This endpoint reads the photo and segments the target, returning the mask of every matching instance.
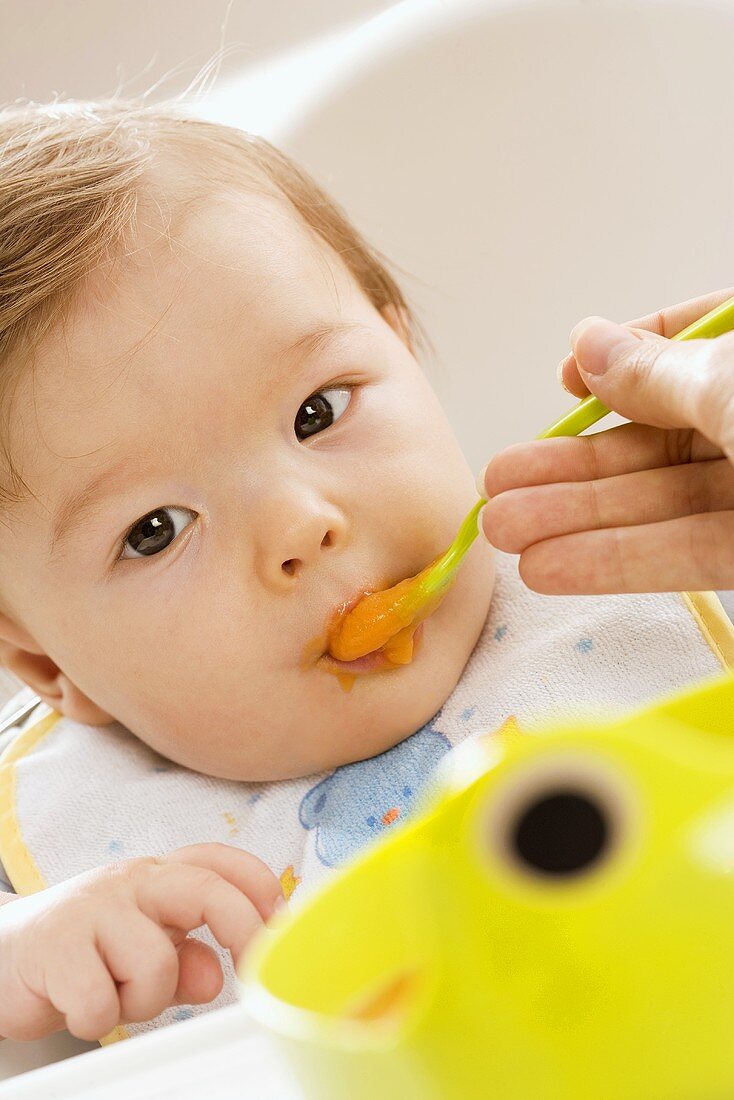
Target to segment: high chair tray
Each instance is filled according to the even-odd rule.
[[[51,1097],[55,1100],[159,1100],[199,1100],[207,1096],[215,1100],[302,1100],[302,1094],[285,1072],[266,1035],[254,1026],[238,1003],[186,1021],[25,1073],[0,1085],[0,1100],[39,1100]]]

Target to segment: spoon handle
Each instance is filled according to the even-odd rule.
[[[426,576],[422,588],[425,595],[433,595],[439,592],[448,585],[457,571],[465,555],[478,533],[477,519],[479,512],[486,502],[485,498],[480,498],[465,518],[454,541],[448,549],[434,565]]]

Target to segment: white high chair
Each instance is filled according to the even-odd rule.
[[[439,358],[425,365],[475,469],[502,445],[532,436],[572,402],[555,381],[555,364],[567,348],[568,329],[587,312],[624,319],[732,282],[734,223],[729,215],[734,173],[734,144],[728,141],[734,6],[724,0],[405,0],[356,30],[322,39],[222,85],[198,109],[200,114],[262,133],[299,159],[345,207],[367,238],[410,275],[400,279],[432,337]],[[117,1096],[200,1097],[297,1098],[267,1049],[236,1006],[0,1084],[0,1100],[44,1097],[107,1100]],[[0,1078],[23,1068],[24,1048],[52,1052],[58,1037],[35,1044],[0,1043]]]

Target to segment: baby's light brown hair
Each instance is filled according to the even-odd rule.
[[[290,204],[302,219],[339,255],[377,310],[391,304],[400,312],[414,345],[427,345],[425,334],[378,251],[369,246],[341,209],[302,168],[262,137],[193,116],[180,99],[149,106],[142,99],[113,99],[0,106],[0,404],[5,420],[0,432],[0,507],[30,492],[14,464],[7,444],[12,388],[33,356],[33,348],[83,292],[85,276],[118,254],[129,230],[134,232],[136,213],[142,197],[151,197],[151,172],[160,156],[181,166],[182,185],[176,199],[185,205],[200,201],[216,186],[232,186],[274,196]]]

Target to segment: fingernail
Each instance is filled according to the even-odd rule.
[[[563,370],[570,357],[567,355],[560,361],[556,369],[556,376],[558,382],[567,393],[571,392],[566,385],[563,376]]]
[[[597,376],[604,374],[611,363],[630,347],[640,342],[630,330],[623,326],[599,317],[589,317],[580,322],[572,331],[570,338],[578,368],[582,373]]]
[[[289,911],[287,904],[284,899],[275,902],[270,913],[264,922],[267,927],[273,922],[277,922]]]
[[[569,342],[572,347],[583,331],[600,321],[605,319],[594,315],[592,315],[583,319],[574,326],[569,335]]]
[[[475,483],[478,494],[482,497],[486,497],[485,476],[489,463],[486,463],[480,473],[477,475]]]

